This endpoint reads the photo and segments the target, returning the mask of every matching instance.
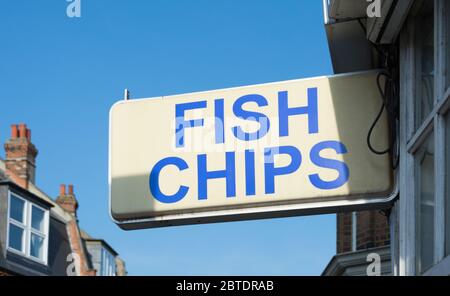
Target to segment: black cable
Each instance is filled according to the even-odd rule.
[[[377,150],[372,146],[371,141],[371,137],[374,129],[380,118],[382,114],[385,109],[387,100],[385,91],[383,91],[381,86],[380,83],[380,79],[382,76],[386,76],[386,79],[390,79],[390,77],[387,73],[383,72],[379,72],[377,76],[377,86],[379,91],[382,96],[383,100],[382,105],[374,121],[371,126],[367,135],[367,144],[370,150],[374,153],[378,155],[382,155],[387,153],[391,151],[392,149],[391,145],[386,149],[381,151]]]
[[[397,124],[396,120],[398,115],[398,94],[395,85],[395,78],[389,73],[397,73],[391,69],[396,67],[395,63],[398,59],[385,51],[372,41],[368,40],[371,45],[382,59],[382,64],[387,70],[378,74],[376,79],[378,91],[382,97],[382,105],[377,115],[368,132],[366,141],[369,148],[372,152],[378,155],[382,155],[388,153],[391,155],[391,165],[394,170],[398,167],[399,161],[399,150],[397,138]],[[388,120],[390,137],[389,138],[389,147],[384,150],[379,151],[372,146],[371,139],[373,131],[385,109],[388,113]],[[367,28],[359,17],[357,21],[366,36],[367,34]],[[381,85],[380,79],[382,76],[386,77],[384,88]],[[393,68],[390,62],[395,66]]]
[[[377,76],[377,86],[380,93],[382,97],[382,105],[379,111],[368,132],[366,141],[369,148],[374,154],[381,155],[388,153],[390,153],[391,157],[391,165],[394,170],[398,167],[399,161],[399,149],[397,139],[397,126],[396,122],[397,116],[397,109],[398,107],[397,102],[395,99],[397,94],[395,86],[394,81],[389,73],[385,72],[380,72]],[[378,150],[374,148],[371,142],[372,133],[376,125],[380,119],[382,114],[386,110],[388,113],[388,120],[390,137],[389,138],[389,147],[384,150]],[[380,79],[383,75],[386,77],[384,92],[381,84]]]

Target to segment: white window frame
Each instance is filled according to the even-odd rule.
[[[40,264],[47,265],[48,261],[48,248],[49,226],[49,210],[42,207],[22,197],[18,194],[14,192],[8,191],[7,227],[6,244],[8,252],[10,252],[24,257]],[[22,240],[22,251],[17,250],[9,246],[9,238],[10,224],[20,227],[24,232]],[[24,203],[24,223],[19,222],[10,217],[11,201],[12,197],[22,200]],[[43,243],[43,259],[37,258],[31,255],[31,234],[34,234],[44,238]],[[43,223],[43,232],[38,231],[32,228],[32,207],[36,207],[44,212]]]
[[[434,255],[433,266],[423,274],[433,273],[433,269],[444,259],[445,249],[445,196],[446,184],[445,118],[450,115],[450,88],[446,86],[447,79],[445,75],[449,57],[446,56],[450,32],[447,32],[446,20],[450,11],[450,4],[448,0],[434,0],[434,63],[435,67],[434,88],[434,105],[432,110],[417,129],[415,124],[416,80],[416,50],[414,42],[414,21],[409,18],[400,37],[400,147],[401,151],[400,166],[399,235],[398,275],[415,275],[419,273],[416,269],[416,240],[416,202],[418,197],[415,191],[415,177],[414,154],[425,141],[430,134],[434,131],[434,141],[435,153],[434,157],[435,183],[434,238]]]

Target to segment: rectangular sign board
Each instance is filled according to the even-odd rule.
[[[387,204],[393,198],[394,184],[389,155],[376,155],[369,150],[366,142],[367,134],[382,104],[382,99],[376,85],[377,71],[296,80],[155,98],[118,101],[110,110],[109,178],[110,194],[110,212],[113,220],[124,229],[131,229],[288,216],[363,209]],[[371,142],[380,150],[389,146],[389,130],[387,116],[385,111],[373,131]]]

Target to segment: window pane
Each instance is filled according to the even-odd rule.
[[[23,251],[23,242],[24,230],[21,228],[13,224],[9,224],[9,247],[10,247],[18,251],[24,252]]]
[[[32,228],[41,232],[44,232],[44,211],[34,206],[32,206]]]
[[[33,233],[31,234],[30,251],[30,255],[36,258],[43,259],[43,243],[44,239],[41,237]]]
[[[10,218],[22,223],[25,223],[24,218],[24,214],[25,202],[22,200],[18,198],[11,195],[10,215]]]
[[[101,275],[104,276],[114,276],[115,274],[115,260],[113,255],[108,251],[106,249],[102,248],[102,268]]]
[[[415,106],[416,114],[415,127],[417,128],[422,124],[424,120],[430,113],[434,105],[434,1],[423,1],[422,5],[414,19],[415,19],[415,41],[416,59],[415,57],[416,67],[416,81],[417,90]]]
[[[416,252],[417,258],[417,269],[420,274],[433,264],[434,256],[434,213],[435,203],[434,160],[434,134],[431,134],[416,154],[415,156],[416,170],[416,187],[417,205],[417,229],[416,234],[417,238],[417,248]]]
[[[106,253],[104,249],[102,249],[101,254],[102,259],[101,266],[101,275],[104,276],[106,275]]]

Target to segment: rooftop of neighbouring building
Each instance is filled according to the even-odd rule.
[[[95,271],[86,247],[86,243],[94,239],[84,230],[80,229],[78,223],[77,212],[79,205],[74,190],[74,186],[71,184],[67,186],[64,184],[60,185],[59,195],[54,199],[48,195],[36,185],[35,171],[36,167],[36,159],[38,151],[31,141],[31,131],[25,124],[11,125],[11,137],[5,142],[5,158],[0,158],[0,182],[7,183],[26,191],[41,201],[49,205],[50,209],[50,216],[66,225],[66,229],[72,251],[80,257],[82,262],[82,268],[78,271],[78,275],[96,275]],[[126,275],[125,264],[122,259],[118,258],[118,254],[104,239],[96,239],[103,243],[116,258],[117,269],[122,269],[116,273],[119,275]]]

